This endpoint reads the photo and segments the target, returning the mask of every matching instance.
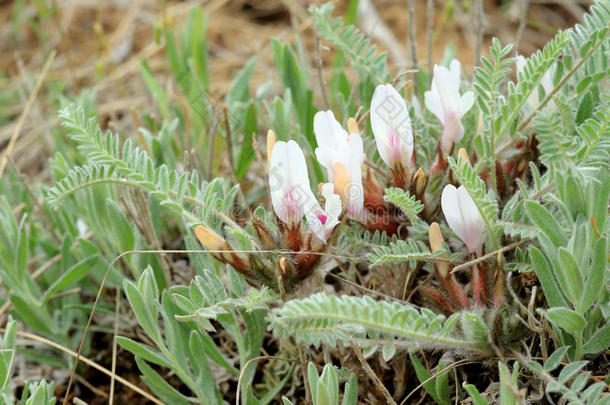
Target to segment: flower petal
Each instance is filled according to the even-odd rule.
[[[432,80],[431,90],[425,92],[424,97],[425,105],[437,118],[444,126],[444,116],[443,107],[438,90],[438,87],[435,80]]]
[[[456,189],[453,185],[447,185],[443,190],[441,197],[441,206],[449,227],[463,240],[470,252],[479,252],[485,240],[485,225],[482,217],[476,205],[466,189],[462,186]]]
[[[435,65],[434,70],[434,80],[436,84],[445,117],[451,112],[457,113],[458,109],[459,89],[459,80],[456,82],[453,74],[446,67]]]
[[[344,130],[340,124],[335,118],[331,110],[317,112],[314,117],[314,131],[318,145],[315,151],[317,158],[321,165],[327,169],[329,181],[333,181],[332,172],[332,163],[338,160],[347,165],[349,159],[347,145],[348,133]]]
[[[461,213],[465,229],[465,234],[460,236],[467,246],[468,250],[471,252],[479,251],[485,240],[485,223],[474,201],[464,186],[460,186],[457,190],[458,199],[458,203]]]
[[[458,117],[459,115],[460,119],[471,109],[473,105],[475,100],[475,96],[474,92],[470,91],[466,91],[460,98],[459,105]]]
[[[458,59],[453,59],[450,63],[449,72],[450,70],[452,83],[454,84],[454,88],[453,89],[457,92],[459,92],[461,73],[461,64]]]
[[[273,148],[271,160],[271,167],[269,173],[269,180],[272,202],[275,212],[282,221],[288,225],[292,226],[299,222],[302,218],[304,213],[314,202],[317,203],[310,188],[309,179],[305,159],[302,151],[296,142],[292,141],[286,142],[277,142]]]
[[[456,234],[462,239],[465,234],[466,230],[459,207],[457,190],[455,186],[451,185],[444,186],[441,196],[441,206],[446,220],[449,226],[453,231]]]
[[[371,125],[376,141],[379,152],[382,159],[388,166],[393,167],[395,163],[401,163],[407,166],[411,157],[413,149],[413,137],[412,133],[411,122],[405,102],[401,95],[389,84],[381,85],[376,87],[371,103],[370,114]],[[399,149],[400,162],[396,161],[395,156],[392,156],[392,152],[397,146]]]
[[[288,224],[292,222],[283,198],[288,194],[290,187],[288,171],[286,169],[288,164],[287,143],[279,140],[273,145],[269,167],[269,184],[272,203],[275,213],[284,223]]]

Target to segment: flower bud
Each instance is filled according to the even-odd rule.
[[[376,87],[371,101],[370,112],[370,118],[371,128],[374,135],[379,153],[382,160],[392,169],[396,169],[397,165],[406,169],[410,166],[411,156],[413,152],[413,136],[411,122],[406,103],[398,91],[390,84],[381,84]]]
[[[198,225],[195,229],[195,235],[199,241],[206,249],[211,250],[231,250],[231,249],[227,242],[221,237],[212,231],[201,225]]]
[[[469,165],[471,165],[471,163],[468,154],[465,149],[466,148],[460,148],[458,151],[458,157],[462,158],[463,161],[468,162]]]
[[[349,133],[352,134],[359,134],[360,132],[356,119],[352,117],[350,117],[347,122],[348,130]]]
[[[345,205],[349,198],[350,177],[349,172],[347,168],[343,163],[339,162],[334,162],[332,165],[332,169],[334,181],[334,189],[335,193],[339,195],[344,203]]]
[[[464,242],[471,253],[475,252],[480,254],[485,241],[486,226],[478,208],[469,193],[463,185],[457,188],[452,185],[446,185],[443,190],[441,196],[441,204],[442,210],[449,226]]]
[[[274,133],[270,128],[267,133],[267,168],[269,169],[271,166],[271,159],[273,148],[276,142],[276,137]]]
[[[413,178],[412,182],[412,186],[416,196],[421,200],[424,194],[427,184],[428,180],[421,166],[416,172]]]
[[[429,239],[431,250],[433,253],[441,249],[442,249],[443,237],[438,223],[434,222],[429,226]],[[448,273],[449,267],[447,263],[439,262],[437,264],[437,268],[442,277],[447,277]]]
[[[453,276],[449,272],[449,263],[438,261],[440,262],[435,263],[435,268],[448,296],[454,304],[462,308],[468,308],[468,299],[464,291],[458,284]],[[442,249],[443,237],[438,223],[434,222],[429,226],[429,239],[431,251],[435,252]]]
[[[429,239],[431,250],[433,253],[441,249],[442,249],[443,236],[439,227],[438,223],[434,222],[429,226]]]
[[[461,120],[474,104],[475,98],[474,92],[468,91],[461,95],[459,93],[461,70],[461,65],[459,61],[454,59],[450,63],[449,69],[443,66],[434,65],[434,74],[431,85],[431,89],[425,92],[424,97],[425,105],[439,120],[443,126],[443,133],[441,139],[443,151],[448,152],[455,144],[461,140],[464,134],[464,129]]]
[[[259,239],[264,247],[267,249],[272,249],[276,247],[277,243],[272,236],[270,232],[265,225],[261,219],[253,215],[252,218],[252,223],[255,230],[257,234]]]
[[[288,262],[286,258],[285,257],[281,257],[278,262],[278,266],[282,275],[283,275],[287,274],[288,268]]]

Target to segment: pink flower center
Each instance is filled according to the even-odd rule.
[[[322,214],[318,214],[317,216],[320,221],[323,224],[321,225],[325,225],[326,222],[328,217],[326,216],[328,215]]]
[[[294,202],[294,198],[292,194],[292,190],[289,189],[285,197],[289,203],[290,203]]]
[[[391,141],[392,159],[396,162],[400,162],[401,160],[401,153],[400,142],[394,129],[392,129],[391,132]]]

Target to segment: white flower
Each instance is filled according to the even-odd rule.
[[[339,222],[338,218],[342,210],[341,200],[339,195],[334,193],[334,185],[331,183],[325,183],[322,187],[322,195],[326,198],[324,211],[316,201],[306,213],[307,223],[310,228],[319,240],[326,244],[327,239],[331,234],[334,229]]]
[[[370,110],[370,120],[372,129],[380,156],[387,165],[392,168],[396,165],[401,165],[408,168],[413,150],[413,138],[411,122],[405,102],[399,93],[389,84],[383,84],[377,86],[372,98]]]
[[[456,189],[453,185],[446,185],[442,192],[441,201],[442,210],[449,226],[464,242],[471,253],[475,252],[479,255],[485,240],[485,223],[476,205],[466,189],[462,186]]]
[[[549,94],[553,90],[554,86],[552,80],[552,70],[550,67],[544,74],[541,79],[540,83],[545,91],[545,94]],[[539,100],[537,87],[532,90],[532,91],[527,100],[530,111],[532,111],[537,108],[540,100]],[[526,62],[526,58],[521,55],[517,55],[515,65],[516,63],[517,74],[523,74],[525,67]]]
[[[310,188],[306,162],[302,151],[296,142],[292,141],[285,142],[279,141],[274,144],[270,161],[269,176],[269,181],[272,203],[275,213],[288,227],[293,228],[299,225],[305,213],[317,202]]]
[[[315,151],[316,156],[321,165],[327,169],[328,178],[331,183],[334,181],[333,165],[338,162],[343,164],[348,169],[349,179],[348,189],[341,193],[346,197],[346,208],[349,215],[358,216],[362,210],[364,198],[363,197],[362,176],[361,167],[364,161],[365,157],[362,140],[359,133],[348,134],[335,118],[331,110],[318,112],[314,117],[314,130],[318,147]]]
[[[441,140],[441,145],[444,151],[450,150],[451,146],[461,140],[464,134],[464,129],[460,119],[468,112],[473,105],[474,101],[474,93],[469,91],[460,96],[459,92],[461,67],[459,60],[453,59],[450,64],[450,70],[442,66],[435,65],[433,78],[430,91],[426,91],[424,95],[426,107],[437,117],[443,126],[443,132]]]

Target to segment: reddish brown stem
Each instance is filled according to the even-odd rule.
[[[450,315],[457,311],[458,309],[453,303],[446,299],[446,297],[438,291],[434,289],[426,287],[422,287],[421,289],[424,300],[428,301],[446,315]]]
[[[444,278],[437,272],[438,275],[448,296],[453,302],[457,306],[463,309],[469,308],[469,302],[466,294],[456,281],[454,277],[450,275]]]
[[[489,305],[488,281],[487,272],[485,267],[481,264],[478,264],[472,267],[472,276],[473,296],[476,303],[481,306]]]

